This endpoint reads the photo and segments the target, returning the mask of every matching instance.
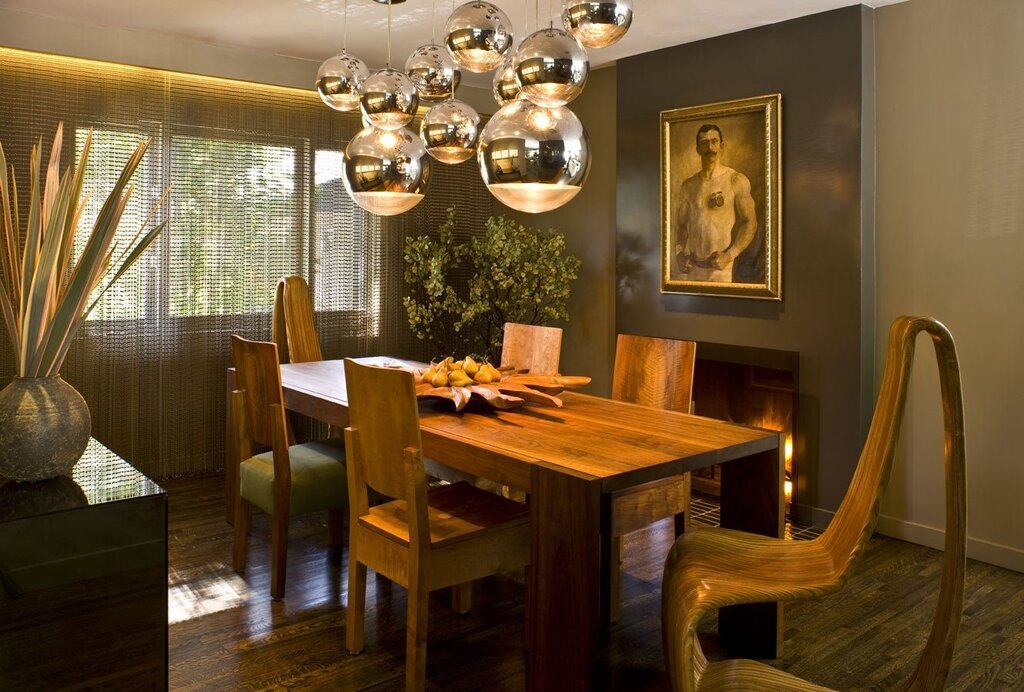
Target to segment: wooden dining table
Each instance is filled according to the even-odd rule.
[[[456,413],[450,401],[426,401],[419,406],[423,454],[457,470],[527,491],[530,495],[532,547],[527,605],[528,688],[532,690],[593,690],[600,670],[599,646],[609,554],[600,537],[610,529],[610,499],[612,492],[721,463],[721,526],[781,538],[784,526],[783,463],[780,433],[578,393],[563,392],[561,408],[530,405],[506,410],[473,407]],[[339,427],[349,425],[343,360],[281,365],[281,374],[286,408]],[[733,606],[719,611],[719,638],[731,654],[772,659],[781,654],[781,607],[774,603]],[[388,367],[408,367],[416,364],[378,356],[358,360]],[[233,371],[229,370],[228,391],[234,388]]]

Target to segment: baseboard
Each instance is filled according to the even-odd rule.
[[[941,550],[944,542],[944,531],[936,528],[880,514],[876,527],[877,532],[887,536]],[[967,543],[967,556],[972,559],[1016,571],[1024,573],[1024,550],[968,536]],[[813,508],[813,525],[817,527],[826,527],[833,517],[833,512],[819,508]]]

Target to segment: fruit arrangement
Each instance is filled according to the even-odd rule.
[[[444,398],[452,401],[457,411],[461,410],[476,396],[496,408],[503,409],[515,408],[527,402],[537,403],[562,408],[562,401],[556,396],[565,389],[583,386],[591,382],[589,377],[544,376],[499,369],[486,362],[479,362],[468,356],[460,360],[449,357],[424,369],[416,370],[417,382],[416,393],[418,398]]]

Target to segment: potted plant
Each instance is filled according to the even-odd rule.
[[[439,228],[436,239],[426,236],[405,239],[405,280],[411,287],[411,294],[404,299],[410,326],[417,337],[430,343],[438,355],[473,353],[484,356],[494,363],[500,361],[504,324],[508,322],[541,325],[569,318],[567,306],[571,282],[577,278],[582,261],[566,251],[565,237],[559,233],[528,228],[502,216],[488,218],[483,232],[464,243],[458,243],[454,236],[455,210],[449,207],[447,221]],[[456,287],[454,280],[466,260],[473,269],[466,285]]]
[[[118,245],[113,241],[132,191],[128,183],[148,148],[148,140],[141,143],[127,161],[113,189],[109,192],[77,260],[73,262],[76,229],[84,207],[84,177],[92,140],[91,131],[87,137],[78,167],[69,167],[62,176],[59,169],[63,134],[62,123],[57,129],[45,173],[41,167],[42,141],[33,147],[29,163],[28,210],[20,209],[13,167],[8,181],[7,163],[0,145],[0,311],[15,353],[17,376],[0,394],[0,475],[17,480],[44,480],[68,473],[83,453],[90,437],[91,421],[86,402],[76,390],[60,378],[60,368],[79,328],[110,286],[121,277],[155,239],[165,224],[161,223],[147,231],[148,220],[128,244]]]

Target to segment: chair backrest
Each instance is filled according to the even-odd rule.
[[[413,375],[408,371],[363,365],[346,358],[344,362],[350,426],[346,437],[351,437],[355,449],[350,450],[346,461],[355,475],[376,491],[392,498],[411,500],[407,475],[406,449],[422,450]],[[365,492],[365,488],[350,488],[350,497],[353,490]],[[425,473],[420,464],[418,474],[423,477]]]
[[[315,326],[310,290],[305,280],[299,276],[287,276],[278,281],[273,326],[273,339],[279,346],[285,342],[286,348],[282,354],[282,362],[291,363],[299,363],[324,360]],[[276,310],[278,298],[281,306],[280,311]]]
[[[535,374],[558,374],[562,333],[562,328],[510,323],[504,323],[503,346],[501,360],[501,367],[511,367],[517,370],[527,370]]]
[[[272,316],[272,341],[277,345],[279,360],[281,364],[290,362],[289,357],[287,339],[287,330],[285,321],[284,306],[284,296],[285,280],[283,277],[276,285]]]
[[[612,399],[653,407],[678,411],[686,413],[690,412],[696,349],[696,343],[689,341],[619,334],[617,340],[612,389]]]
[[[849,566],[866,547],[874,529],[885,487],[889,479],[903,415],[917,335],[923,330],[932,338],[938,363],[944,420],[945,494],[946,521],[944,565],[936,614],[926,647],[907,689],[940,689],[947,675],[962,615],[966,564],[966,489],[964,412],[959,366],[954,340],[944,325],[930,318],[904,316],[896,319],[891,327],[882,382],[869,432],[850,486],[838,511],[819,540],[831,554],[836,569],[846,572]]]
[[[277,346],[273,343],[247,340],[237,335],[232,335],[232,347],[236,378],[236,389],[243,391],[245,414],[249,435],[255,442],[268,447],[273,446],[273,426],[275,422],[271,407],[275,404],[283,408],[283,392],[281,382]]]

